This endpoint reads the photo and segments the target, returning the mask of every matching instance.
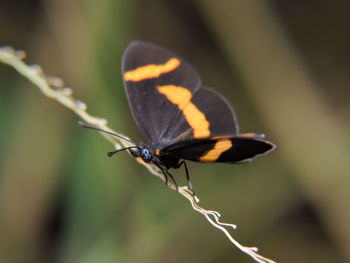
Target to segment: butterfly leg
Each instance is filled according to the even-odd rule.
[[[178,186],[172,174],[164,167],[157,162],[154,161],[153,163],[161,170],[164,176],[165,180],[165,183],[167,187],[168,185],[168,177],[170,177],[176,188],[176,192],[178,192]]]
[[[192,192],[193,196],[197,196],[196,195],[193,188],[190,178],[187,166],[185,161],[184,160],[180,162],[176,168],[177,168],[181,167],[182,164],[185,168],[186,176],[190,189]]]
[[[166,173],[164,168],[159,164],[156,162],[153,163],[162,171],[162,172],[164,176],[165,184],[167,187],[168,185],[168,178],[167,173]]]
[[[165,173],[170,177],[176,188],[176,192],[178,192],[178,186],[172,174],[166,169],[164,169]]]

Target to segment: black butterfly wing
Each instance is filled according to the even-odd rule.
[[[132,41],[125,50],[122,62],[124,85],[129,103],[134,119],[143,135],[147,138],[150,143],[158,142],[162,139],[164,145],[168,143],[174,138],[185,131],[191,128],[177,105],[168,100],[165,94],[166,90],[174,96],[178,93],[178,99],[183,104],[200,88],[201,84],[200,78],[195,69],[183,59],[174,53],[164,48],[148,42],[140,41]]]
[[[239,127],[236,115],[231,105],[223,95],[217,91],[211,88],[202,86],[196,93],[193,97],[192,102],[205,116],[206,120],[209,124],[209,129],[210,133],[209,137],[232,136],[239,133]],[[194,138],[200,138],[199,136]]]
[[[224,137],[204,139],[196,139],[173,144],[166,147],[160,152],[161,156],[165,160],[169,157],[179,159],[183,159],[198,162],[213,162],[236,163],[240,163],[250,161],[258,156],[266,154],[274,150],[276,146],[264,138],[264,135],[260,134],[248,133],[250,134],[239,134],[233,137]]]
[[[211,88],[201,87],[200,78],[195,69],[183,59],[174,53],[166,49],[150,43],[141,41],[133,41],[127,48],[123,57],[123,74],[126,93],[134,119],[142,133],[155,148],[161,149],[171,144],[194,138],[205,138],[238,134],[238,126],[235,114],[231,106],[221,94]]]

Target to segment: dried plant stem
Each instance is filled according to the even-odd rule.
[[[28,65],[22,61],[24,60],[26,54],[22,51],[16,51],[10,47],[0,48],[0,62],[11,66],[15,69],[22,75],[31,81],[35,85],[48,97],[57,101],[73,111],[78,115],[86,122],[99,128],[115,133],[116,132],[109,128],[105,119],[92,116],[86,112],[87,107],[86,104],[76,99],[72,95],[72,90],[64,85],[63,81],[58,78],[45,76],[39,65]],[[180,194],[189,200],[194,210],[200,213],[215,227],[221,230],[236,247],[253,258],[256,262],[263,263],[274,263],[275,261],[264,257],[258,254],[258,249],[255,247],[251,247],[243,246],[232,237],[228,230],[229,228],[236,229],[236,225],[221,222],[219,213],[212,210],[207,210],[199,206],[196,199],[188,189],[187,186],[181,186],[178,190],[179,194]],[[120,142],[117,138],[105,133],[100,134],[112,143],[118,148],[122,145],[124,147],[134,146],[135,144],[122,140]],[[143,164],[151,173],[157,176],[164,181],[164,177],[159,169],[154,165],[145,163],[137,159],[139,163]],[[169,182],[167,186],[175,191],[175,185]],[[128,137],[117,132],[117,134],[126,138]]]

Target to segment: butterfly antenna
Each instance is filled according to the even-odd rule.
[[[108,157],[111,157],[115,154],[121,151],[127,150],[135,148],[140,149],[139,146],[131,146],[129,147],[128,147],[120,149],[113,151],[107,153]],[[134,155],[133,151],[130,151],[132,155]]]
[[[90,125],[82,121],[78,121],[78,124],[83,127],[86,128],[87,128],[99,131],[104,132],[108,134],[112,135],[120,139],[127,141],[131,143],[134,143],[131,140],[122,136],[112,132],[110,132],[106,130],[101,129]]]

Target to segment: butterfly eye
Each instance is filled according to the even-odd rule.
[[[142,148],[140,155],[144,162],[149,163],[151,161],[152,157],[152,156],[149,150],[145,148],[143,150]]]

